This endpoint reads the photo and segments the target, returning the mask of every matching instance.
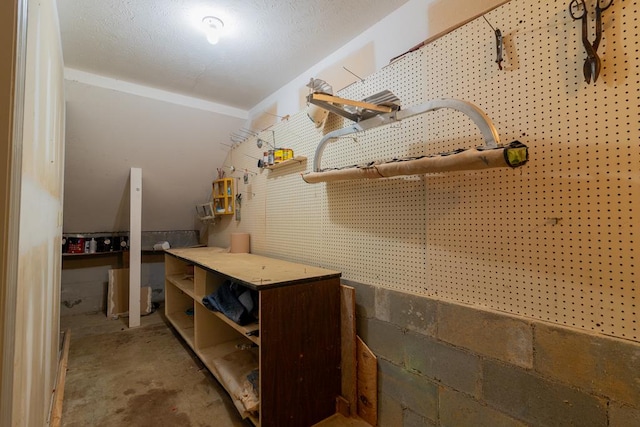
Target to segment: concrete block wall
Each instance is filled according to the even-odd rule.
[[[529,319],[343,280],[345,284],[356,288],[358,334],[378,357],[379,401],[379,426],[492,426],[583,426],[640,427],[640,344]]]
[[[106,312],[109,275],[109,269],[115,269],[126,268],[128,257],[122,253],[115,252],[111,253],[63,256],[61,279],[61,289],[60,314],[64,316],[87,313]],[[191,247],[199,244],[199,233],[194,230],[174,230],[170,231],[143,231],[141,236],[142,242],[141,287],[152,287],[152,302],[164,302],[164,252],[152,252],[154,244],[166,241],[173,247]]]
[[[61,276],[61,286],[60,315],[64,316],[87,313],[106,312],[109,275],[109,269],[125,268],[121,254],[108,255],[94,255],[63,258],[63,264]],[[152,288],[152,302],[164,302],[164,268],[163,255],[153,255],[144,255],[141,267],[141,286],[148,286]]]

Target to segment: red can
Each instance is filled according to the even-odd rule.
[[[71,237],[67,237],[67,253],[76,254],[85,252],[85,239],[83,238]]]

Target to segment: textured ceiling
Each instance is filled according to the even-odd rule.
[[[406,0],[216,0],[207,1],[185,0],[58,0],[64,59],[67,67],[191,96],[243,109],[249,109],[362,32],[408,1]],[[205,15],[217,16],[225,22],[225,31],[218,45],[209,45],[199,25]]]

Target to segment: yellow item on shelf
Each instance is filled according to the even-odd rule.
[[[276,149],[274,152],[274,164],[277,164],[293,158],[294,157],[293,150],[291,149],[286,149],[282,148],[280,149]]]

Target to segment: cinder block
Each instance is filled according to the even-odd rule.
[[[86,263],[86,259],[84,259],[84,263],[76,268],[66,268],[61,271],[61,279],[60,312],[61,316],[85,313],[94,313],[101,312],[106,313],[108,280],[109,280],[108,272],[112,265],[105,265],[93,266]]]
[[[562,426],[601,427],[607,425],[607,402],[601,399],[565,385],[550,381],[542,378],[529,371],[499,362],[487,359],[483,360],[483,399],[492,407],[517,419],[536,426]]]
[[[407,370],[413,371],[460,391],[477,396],[480,392],[481,362],[479,357],[431,338],[413,332],[409,332],[404,336],[405,356],[404,363]]]
[[[382,288],[376,288],[375,293],[375,317],[378,319],[389,322],[390,320],[390,308],[389,293],[391,292],[386,289]]]
[[[498,359],[522,367],[529,368],[533,367],[533,336],[530,322],[505,315],[495,313],[455,304],[439,302],[437,319],[438,323],[437,337],[442,340],[458,346],[466,348],[476,353]]]
[[[364,317],[356,316],[355,320],[356,322],[356,330],[357,334],[363,341],[368,342],[369,340],[368,327],[368,323],[370,319],[368,319]]]
[[[640,345],[613,338],[605,337],[561,327],[537,323],[535,329],[535,369],[544,375],[558,379],[563,382],[600,395],[604,395],[617,401],[633,404],[640,402]]]
[[[388,396],[400,403],[403,408],[409,408],[417,414],[432,421],[437,420],[437,385],[424,377],[411,373],[400,367],[383,360],[379,360],[379,396],[384,401]],[[380,423],[381,427],[388,425]],[[390,426],[395,424],[387,424]]]
[[[361,336],[371,350],[379,357],[381,357],[398,365],[402,365],[404,358],[404,331],[397,326],[392,324],[375,319],[368,319],[366,322],[366,340]]]
[[[628,405],[611,402],[610,407],[610,420],[609,427],[636,427],[640,426],[640,408],[635,408]]]
[[[141,264],[141,283],[143,287],[147,286],[152,288],[152,302],[161,302],[165,300],[164,293],[165,278],[164,261],[162,262],[145,262]]]
[[[436,422],[428,419],[418,414],[407,408],[403,412],[403,420],[402,424],[380,424],[381,426],[385,425],[402,425],[402,427],[415,427],[436,426],[437,424]]]
[[[526,424],[512,418],[492,408],[487,406],[464,394],[445,387],[440,387],[439,392],[439,406],[440,426],[445,427],[526,427]]]
[[[356,292],[356,317],[371,318],[375,317],[375,288],[372,286],[348,280],[342,279],[341,282],[346,285],[355,288]]]
[[[387,294],[389,317],[390,322],[405,328],[430,336],[436,336],[436,329],[437,302],[431,299],[423,297],[395,291],[389,290]]]
[[[389,396],[379,392],[378,415],[378,426],[403,426],[403,408],[400,402]]]

